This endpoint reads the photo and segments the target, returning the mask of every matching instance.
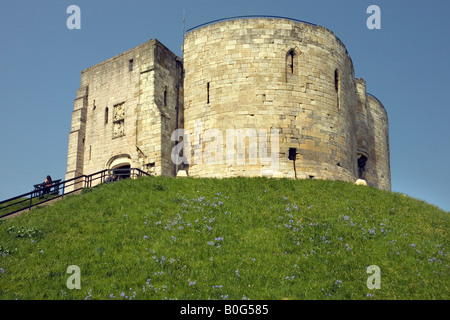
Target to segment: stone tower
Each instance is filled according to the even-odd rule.
[[[281,176],[320,179],[336,179],[354,182],[358,178],[364,178],[370,186],[390,190],[389,148],[387,115],[383,106],[376,98],[367,94],[364,79],[355,79],[352,61],[343,43],[330,31],[320,26],[283,19],[254,18],[231,20],[202,27],[189,32],[185,35],[183,64],[185,70],[184,87],[184,128],[193,133],[200,122],[203,131],[214,127],[223,132],[229,129],[252,128],[258,130],[279,129],[279,172]],[[209,167],[204,160],[189,165],[189,175],[223,177],[239,175],[250,176],[260,176],[266,166],[257,161],[250,165],[228,165],[226,161]],[[191,149],[205,148],[207,144],[194,136],[191,140]],[[289,148],[296,149],[296,173],[289,157]]]
[[[75,101],[69,140],[66,180],[84,174],[89,174],[106,169],[127,168],[139,168],[156,175],[174,176],[175,170],[170,155],[174,143],[170,141],[171,134],[182,122],[183,89],[182,84],[182,64],[180,59],[157,40],[151,40],[141,45],[85,70],[81,74],[81,83]]]
[[[354,182],[358,178],[366,179],[368,185],[381,189],[390,190],[389,144],[387,114],[380,101],[366,92],[366,82],[362,79],[355,79],[352,61],[343,43],[328,29],[308,23],[278,18],[234,19],[209,25],[187,32],[183,46],[183,62],[155,39],[83,71],[72,117],[66,179],[82,174],[126,166],[136,167],[156,175],[175,176],[178,169],[183,168],[193,177],[216,177],[276,175],[290,178],[323,179],[334,179]],[[234,138],[226,140],[226,130],[259,133],[277,131],[276,141],[271,135],[266,141],[247,136],[240,146]],[[276,171],[267,170],[271,164],[263,161],[257,154],[247,151],[256,140],[257,150],[263,148],[267,154],[275,155],[278,161]],[[181,167],[174,164],[171,157],[182,139],[185,145],[182,151],[195,160]],[[223,133],[223,142],[228,148],[231,140],[236,155],[227,149],[219,150],[208,133]],[[174,139],[172,133],[177,129],[184,129],[190,136]],[[239,154],[245,157],[239,161],[226,161]],[[208,158],[222,157],[223,161],[208,162]]]

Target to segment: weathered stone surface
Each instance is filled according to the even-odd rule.
[[[258,18],[227,21],[193,30],[186,35],[184,45],[184,97],[185,103],[184,126],[191,134],[195,129],[195,123],[202,122],[203,129],[216,128],[223,132],[229,129],[250,128],[267,131],[275,127],[279,132],[279,171],[283,176],[293,178],[295,174],[288,156],[290,148],[297,148],[296,168],[297,176],[318,179],[339,179],[353,182],[362,175],[370,186],[390,190],[389,152],[387,114],[381,103],[374,97],[366,93],[364,80],[354,78],[353,64],[343,43],[330,31],[323,27],[281,19]],[[226,162],[208,168],[204,163],[190,164],[188,173],[192,176],[260,176],[265,166],[259,162],[251,164],[248,157],[246,164],[230,166]],[[358,166],[358,160],[362,154],[368,158],[362,171]],[[199,140],[191,139],[192,149],[198,147]],[[207,146],[208,142],[204,141],[201,146],[203,151]]]
[[[270,176],[311,179],[335,179],[353,182],[359,178],[364,179],[369,186],[390,190],[389,139],[387,113],[380,101],[366,92],[366,82],[362,79],[355,79],[352,61],[343,43],[329,30],[323,27],[281,19],[256,18],[233,20],[209,25],[187,33],[183,46],[183,61],[156,40],[152,40],[81,72],[81,84],[75,100],[69,142],[66,179],[79,175],[129,165],[156,175],[176,176],[180,169],[195,177]],[[170,139],[175,128],[183,128],[190,134],[191,162],[188,166],[177,166],[172,162],[171,153],[176,143]],[[255,141],[249,136],[239,145],[235,143],[227,150],[227,130],[253,130],[258,134],[256,142],[258,152],[262,146],[268,157],[274,153],[280,162],[275,169],[261,158],[261,153],[250,154],[249,149]],[[224,145],[222,149],[213,144],[214,140],[206,134],[216,130],[221,133]],[[296,148],[295,172],[289,156],[289,148]],[[271,130],[278,130],[278,150],[270,134]],[[267,132],[267,141],[262,143],[260,132]]]

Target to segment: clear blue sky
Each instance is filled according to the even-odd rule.
[[[389,115],[392,186],[392,191],[404,193],[438,206],[445,210],[450,211],[450,151],[449,60],[450,44],[450,1],[444,0],[313,0],[260,0],[256,1],[234,0],[219,1],[211,0],[167,0],[163,1],[141,0],[71,0],[9,1],[1,0],[0,5],[0,163],[2,170],[0,181],[0,200],[30,191],[32,185],[41,182],[48,173],[54,178],[64,179],[73,100],[80,85],[80,74],[82,70],[154,38],[159,40],[181,57],[183,9],[186,17],[186,29],[211,20],[232,16],[257,14],[284,16],[319,24],[331,30],[343,41],[354,63],[355,76],[366,79],[368,92],[375,95],[384,105]],[[72,4],[81,7],[81,30],[70,30],[66,27],[67,7]],[[381,8],[381,30],[370,30],[366,27],[367,7],[374,4]]]

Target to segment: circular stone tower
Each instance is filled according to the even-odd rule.
[[[281,18],[250,18],[225,21],[192,30],[186,34],[183,48],[184,80],[184,142],[191,147],[183,149],[191,155],[188,168],[189,176],[225,177],[238,176],[273,176],[354,181],[360,177],[364,178],[374,187],[390,189],[390,172],[381,173],[388,178],[389,183],[380,184],[374,164],[377,154],[369,154],[369,150],[385,153],[381,157],[389,162],[389,154],[384,145],[368,147],[364,154],[367,160],[361,169],[360,156],[358,144],[358,134],[366,134],[365,140],[369,143],[375,140],[369,137],[374,130],[357,129],[368,124],[357,117],[357,105],[361,105],[361,96],[366,94],[356,88],[352,61],[343,43],[329,30],[323,27]]]

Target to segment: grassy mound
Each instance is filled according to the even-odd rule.
[[[449,267],[448,248],[449,213],[423,202],[404,195],[338,181],[300,180],[253,178],[207,179],[147,177],[102,185],[41,208],[36,208],[17,217],[0,220],[0,299],[293,299],[449,299]],[[380,289],[369,289],[367,267],[377,265],[380,271]],[[67,284],[76,283],[68,266],[77,265],[80,271],[81,289],[69,289]]]

